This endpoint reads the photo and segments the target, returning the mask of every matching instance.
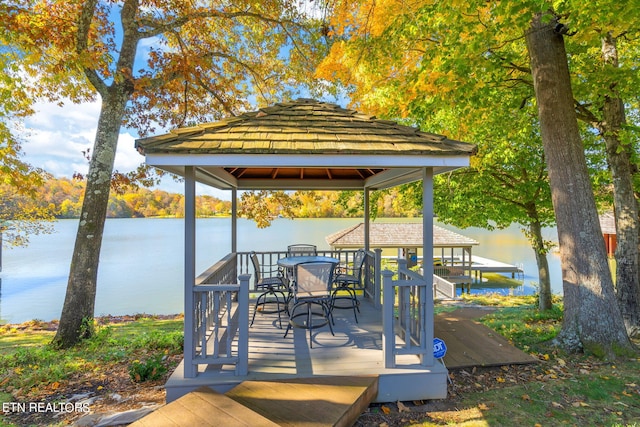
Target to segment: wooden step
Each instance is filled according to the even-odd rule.
[[[378,391],[378,376],[352,377],[340,376],[342,377],[319,377],[266,381],[245,381],[225,394],[230,398],[281,426],[352,426],[361,413],[365,411],[371,402],[376,398]]]
[[[197,426],[201,427],[212,426],[259,426],[270,427],[277,426],[277,424],[249,409],[234,400],[207,387],[201,387],[162,407],[130,425],[134,427],[188,427]]]

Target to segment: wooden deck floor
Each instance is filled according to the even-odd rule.
[[[446,396],[447,371],[439,362],[431,367],[420,366],[417,356],[407,355],[398,357],[396,369],[385,369],[382,350],[382,327],[381,312],[368,302],[363,300],[357,324],[351,310],[335,310],[335,336],[331,335],[328,326],[312,331],[313,349],[309,344],[308,331],[294,328],[285,339],[284,330],[277,327],[277,314],[258,314],[254,324],[249,331],[249,371],[247,376],[235,376],[231,367],[201,367],[197,378],[184,378],[182,364],[178,366],[166,384],[167,398],[169,402],[203,385],[208,386],[223,394],[244,381],[265,381],[334,376],[379,376],[379,392],[376,400],[381,402],[403,400],[442,398]]]
[[[335,336],[331,335],[328,326],[312,331],[313,349],[309,346],[308,331],[301,329],[292,329],[287,338],[283,338],[284,330],[277,327],[277,316],[273,314],[257,314],[255,324],[250,328],[249,371],[248,376],[235,376],[231,367],[201,366],[198,378],[184,378],[182,365],[178,366],[166,384],[168,403],[203,385],[210,387],[223,394],[245,381],[276,381],[300,378],[371,376],[379,376],[378,395],[375,400],[379,402],[446,398],[447,369],[439,362],[430,367],[420,366],[417,356],[407,355],[399,357],[396,368],[388,369],[384,367],[382,348],[382,331],[381,312],[363,300],[357,324],[350,310],[335,310]],[[434,335],[444,340],[448,348],[444,361],[447,368],[527,363],[532,363],[536,360],[511,345],[497,333],[473,320],[486,313],[481,309],[460,309],[435,316]]]

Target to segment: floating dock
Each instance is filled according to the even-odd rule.
[[[521,266],[509,264],[486,258],[473,255],[471,261],[471,270],[474,274],[476,282],[481,282],[483,273],[487,272],[500,273],[511,273],[512,278],[524,279],[524,274],[523,267]]]

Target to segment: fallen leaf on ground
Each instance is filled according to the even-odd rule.
[[[410,409],[406,406],[400,401],[398,401],[397,404],[399,412],[410,412]]]

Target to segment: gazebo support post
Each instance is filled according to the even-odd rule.
[[[425,312],[422,320],[422,328],[424,339],[422,342],[427,343],[428,349],[434,338],[434,309],[433,286],[433,277],[434,271],[432,259],[433,255],[433,182],[433,168],[424,168],[422,173],[423,191],[423,276],[426,283],[424,297],[425,295]],[[421,364],[424,366],[433,366],[434,362],[433,352],[428,352],[421,357]]]
[[[365,251],[370,251],[370,208],[369,189],[364,187],[364,247]]]
[[[196,273],[195,260],[196,243],[195,204],[195,168],[188,165],[185,169],[185,232],[184,259],[185,263],[184,272],[184,353],[184,378],[194,378],[197,374],[197,366],[193,364],[195,356],[194,341],[194,312],[193,299]]]
[[[231,233],[231,253],[237,253],[237,189],[233,187],[231,198],[231,217],[232,225],[231,223],[232,228]]]

